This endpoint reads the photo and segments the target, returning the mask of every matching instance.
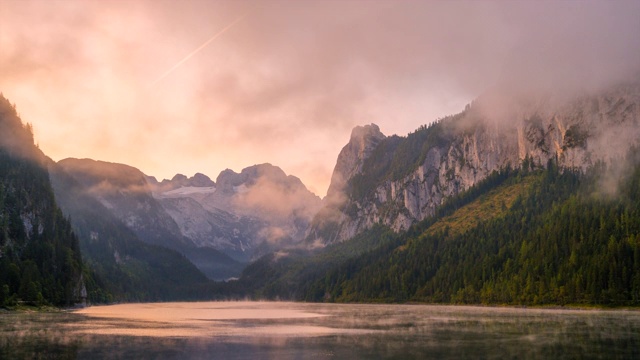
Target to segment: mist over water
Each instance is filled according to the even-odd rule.
[[[79,359],[110,358],[173,358],[270,359],[333,358],[365,359],[378,358],[436,358],[440,359],[479,358],[637,358],[640,354],[640,313],[633,311],[586,311],[410,305],[358,305],[238,302],[212,303],[195,303],[134,304],[94,307],[74,312],[50,313],[4,314],[0,319],[0,358],[32,358],[45,357]]]

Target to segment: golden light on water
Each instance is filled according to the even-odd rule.
[[[351,333],[370,333],[370,330],[335,328],[304,322],[304,320],[311,320],[324,317],[329,315],[302,310],[297,303],[211,302],[202,303],[174,303],[128,304],[90,307],[74,312],[89,317],[88,323],[70,325],[76,333],[100,335],[117,335],[136,336],[206,338],[214,337],[251,336],[301,337]]]

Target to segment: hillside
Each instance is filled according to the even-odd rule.
[[[637,305],[640,300],[640,225],[637,220],[640,214],[638,186],[640,178],[637,150],[628,158],[633,164],[629,175],[620,180],[616,195],[601,192],[601,182],[611,168],[593,168],[586,176],[569,171],[559,172],[555,165],[541,173],[542,181],[515,202],[505,217],[482,221],[466,232],[428,231],[404,238],[401,242],[406,245],[389,252],[379,251],[365,259],[361,258],[350,264],[350,271],[345,272],[345,267],[335,270],[313,286],[315,294],[324,291],[337,301],[414,301],[467,303],[541,305],[546,304],[592,304]]]
[[[64,209],[72,214],[73,219],[77,218],[81,221],[91,221],[92,225],[87,227],[85,236],[90,236],[91,232],[98,233],[93,228],[101,228],[108,239],[110,230],[117,228],[117,232],[122,232],[122,225],[127,228],[127,234],[124,238],[131,239],[133,234],[137,240],[158,248],[170,249],[185,256],[211,279],[222,280],[239,275],[242,268],[241,264],[214,248],[203,246],[184,236],[179,226],[159,201],[153,195],[145,175],[137,169],[126,165],[85,159],[63,159],[56,164],[56,168],[68,175],[69,179],[61,179],[61,185],[55,188],[59,197],[69,200],[63,203],[69,207]],[[107,219],[115,226],[105,227],[97,223],[102,219]],[[85,209],[89,203],[94,205],[89,209]],[[174,283],[179,284],[181,280],[175,279]],[[177,262],[187,263],[183,258]],[[99,216],[96,211],[101,211]]]
[[[0,189],[0,306],[12,306],[20,304],[67,306],[86,301],[97,303],[117,301],[151,301],[212,298],[213,285],[201,272],[182,255],[172,250],[144,243],[100,203],[85,193],[85,188],[45,155],[34,145],[31,127],[22,123],[14,107],[5,98],[0,98]]]
[[[508,170],[492,174],[480,183],[447,202],[431,217],[398,234],[378,226],[350,240],[323,249],[311,255],[283,253],[263,258],[246,269],[240,282],[246,287],[236,287],[255,297],[340,302],[404,302],[411,301],[439,303],[535,305],[555,304],[604,305],[640,305],[640,184],[640,151],[634,147],[627,156],[611,165],[599,163],[585,172],[560,169],[553,160],[544,168]],[[603,185],[615,183],[615,193]],[[334,249],[340,249],[341,257],[332,256]],[[354,247],[361,250],[354,252],[344,251]],[[624,174],[612,179],[610,174]],[[369,248],[361,247],[368,242]]]
[[[310,221],[321,205],[321,200],[307,189],[297,177],[285,174],[280,168],[269,164],[254,165],[236,173],[228,169],[220,173],[215,182],[203,174],[197,174],[191,178],[178,174],[172,179],[159,182],[155,179],[128,165],[85,159],[68,158],[58,162],[57,167],[72,177],[78,186],[60,186],[55,189],[64,197],[84,196],[91,199],[132,231],[143,242],[175,250],[184,255],[212,280],[223,280],[238,277],[246,264],[264,254],[298,244],[303,240]]]
[[[545,305],[550,304],[587,304],[638,305],[640,298],[639,211],[637,193],[640,133],[640,85],[636,82],[567,98],[536,95],[517,97],[496,90],[480,97],[459,114],[443,118],[404,137],[383,135],[375,124],[354,128],[349,143],[340,151],[324,206],[313,219],[307,237],[308,250],[283,250],[260,259],[245,269],[239,283],[229,291],[259,298],[279,298],[315,301],[366,302],[423,302]]]
[[[503,89],[493,89],[470,104],[461,112],[421,127],[404,137],[383,135],[375,124],[354,129],[350,141],[343,149],[338,157],[324,208],[314,217],[307,242],[322,245],[346,240],[380,223],[399,232],[408,230],[413,224],[434,215],[438,207],[449,198],[472,187],[493,172],[507,166],[518,167],[524,162],[528,165],[543,166],[551,159],[557,159],[559,167],[585,170],[600,161],[608,162],[612,159],[624,156],[629,147],[640,142],[640,85],[637,81],[610,87],[594,92],[556,98],[549,94],[512,94]]]
[[[352,271],[349,264],[359,258],[369,259],[370,255],[378,252],[387,253],[406,246],[408,242],[407,238],[423,231],[427,232],[432,227],[436,228],[471,211],[486,210],[493,207],[495,203],[501,203],[506,200],[512,201],[515,193],[523,193],[537,177],[526,177],[518,181],[511,179],[508,184],[504,184],[511,177],[517,177],[510,168],[494,173],[472,188],[449,200],[439,208],[436,215],[415,226],[408,232],[398,234],[391,229],[382,225],[378,225],[348,240],[313,250],[292,249],[280,251],[263,257],[246,268],[238,284],[234,284],[234,290],[244,296],[253,296],[257,298],[277,298],[319,301],[323,300],[324,292],[310,296],[310,285],[334,271],[344,275]],[[483,212],[482,217],[486,219],[501,215],[494,212]]]
[[[87,264],[93,271],[101,286],[91,294],[93,302],[132,301],[163,301],[183,299],[198,299],[207,298],[208,279],[187,259],[180,253],[160,246],[146,243],[140,240],[137,235],[98,201],[86,193],[85,188],[56,164],[52,163],[49,171],[56,197],[62,209],[71,219],[74,230],[80,241],[80,248]]]
[[[58,207],[49,179],[46,166],[48,160],[34,144],[31,126],[22,123],[14,107],[4,97],[0,96],[0,306],[13,306],[19,303],[38,305],[47,305],[66,306],[86,300],[87,292],[85,280],[90,276],[83,263],[77,238],[70,223]]]

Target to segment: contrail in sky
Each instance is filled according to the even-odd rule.
[[[196,54],[204,48],[209,44],[227,31],[244,18],[249,13],[244,13],[228,25],[215,34],[205,42],[193,51],[186,56],[172,67],[151,83],[151,86],[154,86],[166,77],[177,68]]]

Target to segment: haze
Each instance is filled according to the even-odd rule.
[[[161,179],[180,173],[190,176],[199,171],[214,178],[225,167],[238,171],[253,164],[269,162],[298,177],[316,194],[325,195],[338,152],[347,143],[352,126],[375,122],[385,134],[404,134],[443,116],[459,112],[478,95],[499,84],[525,89],[574,91],[590,90],[637,75],[640,62],[640,2],[537,1],[533,2],[323,1],[44,1],[0,0],[0,92],[16,104],[23,121],[32,123],[41,149],[55,160],[76,156],[129,164]]]

